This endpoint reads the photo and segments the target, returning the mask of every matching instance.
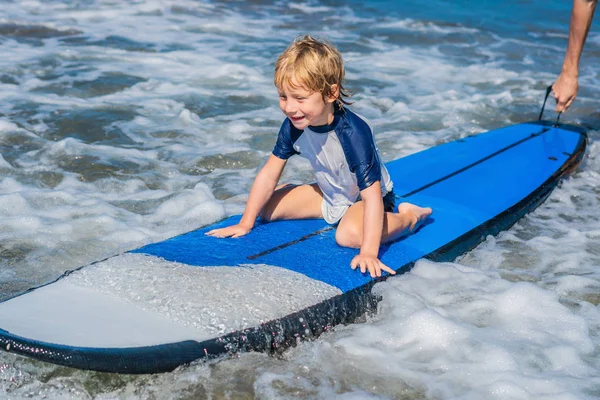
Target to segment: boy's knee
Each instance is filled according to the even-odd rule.
[[[338,228],[335,236],[337,244],[343,247],[360,248],[362,241],[361,233],[357,227],[350,227],[346,226],[342,229]]]

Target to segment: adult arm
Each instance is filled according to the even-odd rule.
[[[573,103],[578,91],[578,86],[579,63],[584,45],[587,37],[597,3],[597,0],[574,0],[572,9],[567,50],[560,75],[553,86],[553,94],[557,102],[556,109],[557,112],[563,112]]]
[[[248,200],[242,218],[238,224],[223,228],[211,230],[205,234],[217,237],[239,237],[245,235],[251,231],[258,215],[272,195],[287,161],[271,154],[265,165],[261,169],[257,175],[252,186]]]

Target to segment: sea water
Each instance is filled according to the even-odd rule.
[[[282,119],[272,78],[275,59],[291,40],[306,33],[332,41],[342,52],[347,66],[347,86],[354,94],[352,108],[372,121],[383,158],[387,161],[463,136],[537,118],[545,89],[556,79],[564,58],[571,5],[568,1],[334,1],[277,2],[255,1],[226,1],[0,0],[0,269],[0,299],[54,279],[65,271],[209,224],[242,210],[254,176],[269,155]],[[359,323],[338,327],[313,342],[303,343],[279,356],[248,353],[214,363],[197,363],[166,374],[147,376],[119,376],[64,368],[0,352],[0,398],[95,399],[233,398],[290,399],[594,399],[600,397],[600,161],[600,95],[600,24],[593,23],[581,61],[579,96],[561,120],[589,128],[590,144],[582,164],[545,203],[514,226],[451,263],[418,262],[412,271],[374,286],[383,298],[378,313]],[[281,180],[287,182],[309,182],[312,178],[308,164],[292,157]],[[141,285],[132,285],[129,296],[144,295]],[[550,101],[547,118],[557,118]]]

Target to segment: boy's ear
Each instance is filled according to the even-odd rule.
[[[330,87],[331,91],[329,97],[327,98],[327,102],[331,103],[335,101],[339,98],[339,85],[337,84],[332,84]]]

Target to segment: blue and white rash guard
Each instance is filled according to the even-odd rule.
[[[382,197],[392,190],[393,185],[386,167],[380,159],[371,127],[363,117],[345,108],[335,112],[333,122],[328,125],[316,127],[310,126],[303,130],[297,130],[287,117],[281,127],[273,154],[284,161],[296,153],[310,161],[314,171],[316,181],[323,193],[322,214],[325,220],[331,224],[337,223],[349,207],[356,202],[361,191],[367,188],[377,181],[381,181]]]

